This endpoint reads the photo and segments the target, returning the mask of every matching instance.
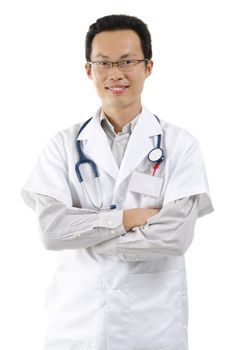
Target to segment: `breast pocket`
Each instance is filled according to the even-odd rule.
[[[171,350],[176,349],[181,337],[182,321],[181,294],[181,279],[179,271],[164,271],[155,273],[137,274],[131,275],[128,282],[129,290],[130,318],[129,327],[129,331],[131,335],[132,343],[132,349],[151,349],[156,350],[167,349]]]
[[[50,286],[47,291],[46,296],[46,304],[49,318],[48,321],[49,325],[48,334],[52,334],[52,336],[56,338],[79,343],[91,342],[95,343],[97,336],[100,311],[101,293],[101,276],[92,274],[83,275],[77,274],[73,272],[57,271]]]
[[[128,189],[137,200],[140,207],[145,208],[152,208],[159,207],[162,201],[161,196],[162,189],[164,180],[160,177],[150,175],[136,171],[134,171],[131,176]]]

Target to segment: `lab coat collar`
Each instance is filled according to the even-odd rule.
[[[143,106],[142,110],[134,129],[130,138],[122,161],[115,186],[114,192],[116,191],[121,183],[126,177],[132,173],[132,172],[156,145],[155,146],[154,137],[155,136],[163,133],[161,125],[157,119],[147,108]]]
[[[99,108],[95,115],[82,131],[77,139],[83,141],[83,150],[87,157],[92,159],[95,163],[115,179],[116,179],[119,170],[116,162],[111,150],[107,136],[102,127],[100,123],[100,116],[101,108]]]
[[[110,147],[107,136],[100,124],[100,117],[101,107],[92,119],[83,130],[78,137],[78,140],[86,141],[83,145],[83,149],[86,155],[92,159],[104,170],[116,180],[115,191],[120,184],[137,166],[149,152],[152,148],[151,137],[162,134],[162,129],[160,124],[157,119],[146,107],[142,106],[142,109],[129,140],[121,165],[119,170],[111,150]]]

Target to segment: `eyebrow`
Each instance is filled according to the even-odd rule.
[[[127,57],[131,56],[138,56],[135,54],[130,52],[122,55],[121,55],[119,59],[129,58]],[[97,58],[109,59],[110,57],[106,55],[101,54],[103,53],[98,53],[100,54],[96,55],[96,59]]]

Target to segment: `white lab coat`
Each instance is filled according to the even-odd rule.
[[[184,255],[177,256],[168,250],[164,255],[158,253],[154,260],[129,262],[123,260],[117,256],[106,256],[98,254],[91,247],[84,249],[72,249],[58,251],[58,267],[46,294],[46,302],[49,319],[45,345],[45,350],[183,350],[187,350],[187,296]],[[161,125],[144,106],[130,139],[119,170],[112,154],[106,135],[99,123],[99,111],[79,136],[83,146],[83,150],[87,156],[95,161],[98,167],[103,194],[104,207],[109,208],[111,204],[116,204],[119,209],[138,207],[161,207],[170,201],[189,196],[199,194],[198,217],[213,211],[211,204],[203,160],[197,140],[188,132],[161,120]],[[91,205],[85,196],[75,173],[75,165],[78,160],[75,142],[80,125],[76,125],[55,135],[44,149],[40,157],[22,191],[23,198],[30,207],[35,208],[34,192],[50,196],[64,203],[69,207],[73,206],[91,209]],[[155,136],[161,133],[165,158],[154,177],[149,175],[150,169],[148,165],[147,155],[157,142]],[[92,197],[99,194],[93,186],[92,175],[85,165],[81,171]],[[148,176],[142,180],[141,176],[142,172]],[[126,234],[122,239],[130,239]]]

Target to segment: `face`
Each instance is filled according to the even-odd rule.
[[[89,78],[93,80],[97,92],[102,102],[102,108],[105,110],[109,110],[114,109],[119,111],[120,109],[131,108],[137,109],[141,108],[141,95],[145,79],[151,74],[153,62],[151,61],[139,63],[132,68],[128,72],[119,70],[117,66],[104,70],[94,64],[90,66],[91,65],[86,64],[86,71]],[[132,60],[140,60],[145,58],[141,46],[139,37],[133,30],[118,30],[116,31],[108,31],[97,34],[94,38],[92,45],[91,61],[109,61]]]

